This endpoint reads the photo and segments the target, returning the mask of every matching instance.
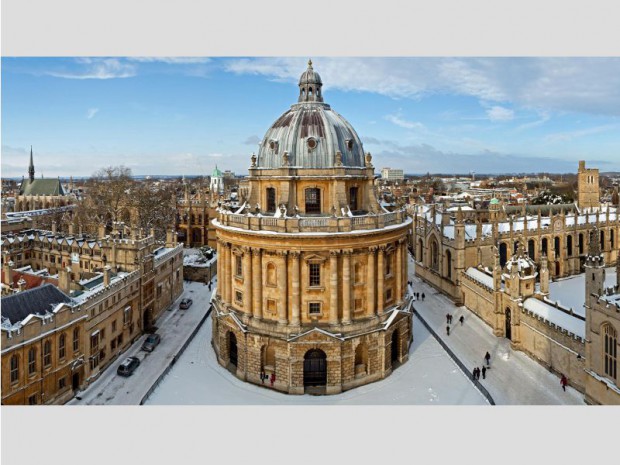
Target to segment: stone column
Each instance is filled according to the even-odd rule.
[[[288,311],[288,288],[287,275],[288,277],[287,268],[287,251],[279,251],[278,253],[282,258],[282,263],[279,269],[278,283],[280,288],[280,304],[278,308],[278,323],[284,325],[288,323],[288,319],[287,315]]]
[[[332,250],[330,253],[330,300],[329,323],[334,325],[338,325],[338,253],[340,252]]]
[[[397,246],[395,254],[396,268],[396,280],[395,278],[396,286],[396,296],[395,300],[396,304],[402,303],[402,243],[399,239]]]
[[[384,272],[385,256],[385,246],[380,246],[378,251],[377,262],[377,314],[381,315],[383,312],[385,299],[384,290],[385,270]]]
[[[253,299],[253,305],[252,309],[254,317],[259,319],[262,318],[262,273],[261,252],[261,248],[252,248],[252,279],[253,289],[252,293]]]
[[[292,260],[292,301],[291,305],[292,311],[292,325],[300,325],[300,307],[301,303],[300,298],[300,252],[294,251],[290,253]]]
[[[344,250],[343,253],[343,316],[342,324],[351,324],[351,258],[352,250]]]
[[[244,283],[243,308],[244,312],[252,315],[252,274],[251,247],[244,247],[243,249],[244,253],[243,258],[243,285]]]
[[[376,309],[375,304],[376,300],[375,289],[376,282],[375,271],[375,253],[378,248],[373,246],[369,248],[367,266],[367,302],[368,316],[374,316],[376,313]]]
[[[231,290],[232,268],[231,260],[232,256],[231,249],[231,244],[226,243],[224,248],[225,252],[224,268],[225,276],[224,282],[225,286],[225,295],[224,299],[227,304],[231,304]]]

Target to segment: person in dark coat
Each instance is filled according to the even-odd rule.
[[[480,368],[478,367],[476,367],[475,372],[476,370],[476,375],[475,379],[478,380],[479,380],[480,376]]]
[[[446,328],[447,333],[448,337],[450,334],[450,327],[448,324]]]
[[[422,298],[423,302],[425,298],[425,294],[423,293],[422,293]]]
[[[472,372],[472,380],[476,380],[476,378],[477,368],[474,368]]]
[[[448,325],[450,322],[450,314],[446,314],[446,319]]]
[[[485,358],[487,366],[489,366],[490,362],[490,357],[491,357],[488,351],[487,351],[484,358]]]
[[[485,366],[483,366],[482,369],[482,376],[484,380],[485,378],[486,372],[487,370]]]
[[[566,375],[562,375],[560,382],[561,385],[564,391],[566,391],[567,379],[565,376]]]
[[[459,319],[459,320],[461,324],[462,326],[464,321],[464,317],[462,314]]]
[[[261,371],[260,376],[262,383],[263,385],[264,383],[264,382],[267,377],[264,371]]]
[[[270,379],[270,383],[272,388],[274,384],[276,378],[275,373],[272,373]]]

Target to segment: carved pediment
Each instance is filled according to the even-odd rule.
[[[314,328],[306,332],[289,338],[289,342],[334,342],[334,340],[342,341],[343,339],[340,334],[336,334],[323,330],[319,328]]]
[[[316,254],[312,253],[303,257],[304,261],[309,262],[323,262],[327,260],[327,258],[323,256]]]

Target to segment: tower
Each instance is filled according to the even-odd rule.
[[[33,152],[32,147],[31,145],[30,157],[30,161],[28,170],[30,182],[33,182],[35,178],[35,170],[33,160]]]
[[[604,262],[604,258],[601,251],[600,242],[600,235],[597,227],[593,227],[590,232],[588,256],[587,254],[585,267],[586,277],[586,305],[589,305],[589,302],[592,298],[592,294],[599,296],[603,294],[605,277]]]
[[[578,205],[579,209],[600,208],[599,183],[599,170],[592,168],[586,168],[584,160],[579,161],[578,176]]]

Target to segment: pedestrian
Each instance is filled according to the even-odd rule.
[[[446,314],[446,319],[448,325],[450,322],[450,314]]]
[[[484,357],[486,361],[487,366],[489,366],[490,362],[490,357],[491,357],[488,351],[487,351]]]
[[[261,371],[260,376],[260,378],[262,382],[263,385],[264,383],[264,382],[267,377],[264,371]]]
[[[270,379],[270,383],[272,388],[274,385],[274,383],[276,378],[275,373],[272,373]]]
[[[567,379],[565,376],[565,375],[562,374],[561,378],[560,383],[564,391],[566,391]]]
[[[423,293],[422,293],[422,300],[423,302],[425,298],[425,294]]]
[[[464,317],[462,314],[459,319],[459,320],[461,324],[462,327],[464,321]]]
[[[475,376],[474,374],[474,379],[477,380],[479,379],[480,375],[480,370],[477,366],[474,370]]]
[[[448,324],[446,328],[447,332],[448,337],[450,334],[450,327]]]
[[[449,315],[449,323],[452,324],[452,322],[453,316],[451,315]]]
[[[482,376],[484,380],[485,378],[486,372],[487,370],[485,366],[483,366],[482,369]]]
[[[476,369],[475,367],[472,371],[472,380],[476,380]]]

